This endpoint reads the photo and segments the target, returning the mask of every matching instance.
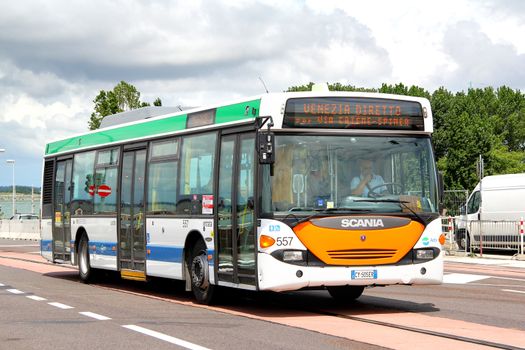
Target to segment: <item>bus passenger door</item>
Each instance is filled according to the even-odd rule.
[[[119,255],[119,263],[122,277],[128,279],[141,280],[145,280],[145,244],[144,205],[145,200],[144,196],[146,149],[139,150],[127,151],[123,152],[122,173],[120,191],[120,205],[118,229]]]
[[[219,171],[217,209],[217,237],[218,243],[217,266],[219,284],[226,282],[238,285],[255,286],[255,265],[256,249],[254,200],[255,182],[255,139],[253,134],[222,136],[219,163]]]
[[[54,211],[52,237],[53,237],[53,261],[70,261],[70,254],[71,250],[70,245],[71,238],[70,215],[71,193],[71,183],[72,159],[65,160],[59,161],[56,164],[55,180],[54,187]]]

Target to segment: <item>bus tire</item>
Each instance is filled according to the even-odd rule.
[[[89,250],[89,242],[86,234],[82,234],[78,247],[78,258],[79,274],[80,280],[84,283],[89,283],[93,278],[94,272],[90,265]]]
[[[351,302],[360,297],[364,290],[365,286],[333,286],[329,287],[326,287],[329,293],[332,297],[338,301],[345,302]]]
[[[209,266],[206,251],[206,246],[202,240],[199,240],[193,245],[188,263],[189,268],[192,291],[198,303],[208,305],[212,304],[215,290],[215,286],[210,283],[209,276]]]

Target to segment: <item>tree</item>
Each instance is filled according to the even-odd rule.
[[[110,91],[101,90],[92,102],[95,104],[94,110],[88,123],[89,129],[94,130],[99,128],[102,120],[106,116],[143,107],[150,106],[149,103],[140,101],[140,93],[135,86],[124,81],[121,81]],[[159,97],[154,102],[154,106],[161,106],[162,103]]]

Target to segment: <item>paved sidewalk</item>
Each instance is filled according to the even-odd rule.
[[[483,254],[481,258],[478,253],[472,257],[468,256],[454,255],[445,255],[444,259],[446,263],[447,262],[462,263],[468,264],[485,265],[505,267],[521,268],[525,269],[525,261],[517,260],[516,256],[504,255]]]

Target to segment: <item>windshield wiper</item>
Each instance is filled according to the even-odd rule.
[[[311,219],[325,216],[326,214],[335,213],[361,213],[368,212],[372,211],[368,209],[356,208],[343,207],[339,207],[337,208],[315,209],[316,213],[308,216],[297,221],[292,227],[294,227],[301,223],[308,221]]]
[[[384,203],[392,203],[399,204],[403,207],[407,209],[413,214],[423,223],[425,222],[421,216],[417,214],[414,210],[407,205],[408,201],[403,201],[395,199],[360,199],[358,200],[354,200],[354,202],[363,202]]]

